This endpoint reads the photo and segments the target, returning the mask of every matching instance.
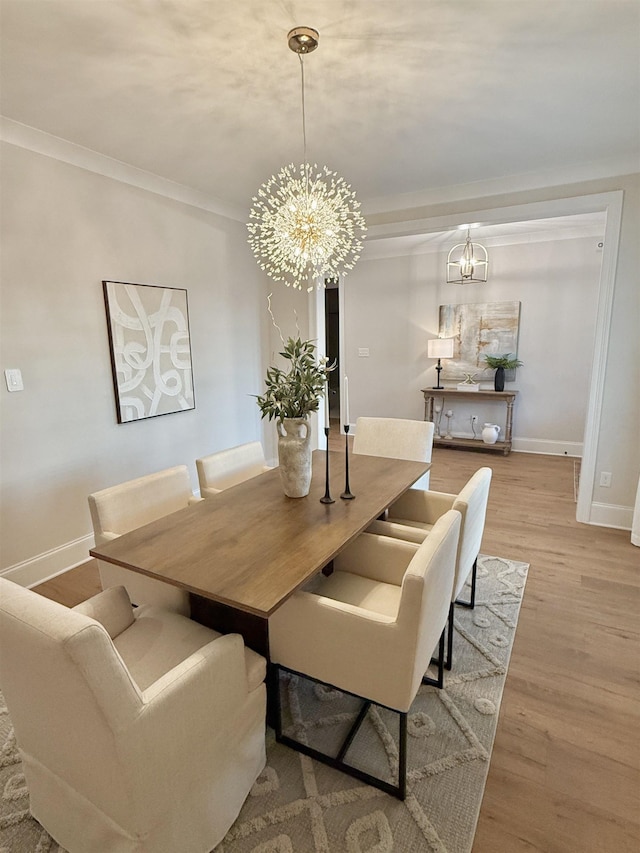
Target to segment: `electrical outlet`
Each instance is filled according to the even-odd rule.
[[[610,487],[612,482],[612,472],[601,472],[600,477],[600,487]]]

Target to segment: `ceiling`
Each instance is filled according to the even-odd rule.
[[[302,159],[299,62],[286,43],[287,30],[298,25],[314,26],[320,33],[319,50],[305,58],[308,159],[328,164],[351,182],[366,210],[385,198],[442,187],[573,168],[581,164],[639,164],[640,65],[640,3],[636,0],[252,0],[1,0],[1,113],[6,117],[204,193],[236,209],[247,209],[259,185],[282,166]]]

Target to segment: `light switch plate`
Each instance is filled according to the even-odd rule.
[[[5,378],[8,391],[11,392],[22,391],[24,388],[22,376],[20,369],[5,369]]]
[[[358,349],[358,357],[369,357],[370,353],[368,347],[362,347]]]

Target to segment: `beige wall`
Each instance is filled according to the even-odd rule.
[[[427,359],[426,340],[438,333],[440,304],[520,301],[521,312],[518,356],[524,363],[515,383],[507,383],[507,388],[516,387],[520,394],[516,407],[515,450],[581,455],[593,351],[601,254],[595,237],[533,241],[527,233],[506,245],[499,245],[499,237],[490,240],[490,275],[486,284],[463,287],[445,284],[447,249],[367,260],[365,255],[345,287],[346,340],[346,368],[351,385],[352,421],[361,415],[421,418],[424,412],[422,389],[436,385],[435,361]],[[477,414],[479,425],[487,421],[505,424],[505,405],[480,404],[472,398],[453,402],[452,434],[471,436],[470,414]],[[369,358],[357,357],[361,346],[369,349]]]
[[[266,281],[247,248],[245,225],[7,143],[2,148],[1,368],[21,368],[26,390],[11,394],[1,388],[1,571],[19,571],[22,582],[31,582],[86,558],[91,536],[86,495],[104,486],[182,462],[189,464],[194,488],[197,484],[193,462],[197,456],[240,442],[262,437],[269,457],[275,454],[274,426],[262,423],[251,395],[261,393],[264,369],[280,342],[266,311],[266,294],[273,290],[275,316],[285,336],[296,332],[296,317],[302,336],[315,335],[314,297]],[[614,473],[611,489],[594,488],[593,503],[618,518],[630,517],[640,468],[640,292],[637,271],[640,267],[640,175],[413,209],[369,217],[370,225],[623,189],[625,194],[596,467]],[[104,278],[187,288],[189,300],[196,401],[196,410],[124,425],[116,422],[101,282]],[[388,273],[381,261],[365,299],[386,356],[397,361],[401,348],[398,336],[384,336],[388,325],[401,331],[414,307],[410,298],[390,299]],[[414,363],[395,373],[392,397],[395,409],[406,390],[425,367],[414,354]],[[345,284],[357,289],[356,270]]]
[[[194,459],[217,449],[262,437],[262,424],[251,394],[259,393],[269,345],[265,278],[251,256],[242,224],[17,147],[2,146],[2,368],[21,368],[26,390],[9,394],[2,378],[1,485],[1,570],[32,560],[53,571],[87,556],[91,527],[86,498],[91,491],[179,463],[189,464],[193,486],[197,487]],[[196,409],[118,426],[116,418],[101,280],[108,279],[186,288],[188,292]]]
[[[556,200],[569,199],[620,190],[624,193],[621,227],[609,334],[607,340],[607,360],[603,386],[602,413],[599,424],[595,467],[596,477],[592,495],[591,521],[630,528],[640,468],[640,283],[638,272],[640,265],[640,174],[623,176],[471,198],[461,201],[409,207],[366,217],[369,228],[418,220],[433,220],[439,217],[460,216],[461,221],[476,221],[473,212],[500,209],[521,205],[543,205]],[[613,475],[611,488],[600,487],[598,483],[600,471],[609,471]]]

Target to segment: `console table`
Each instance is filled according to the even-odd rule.
[[[434,437],[434,446],[459,447],[467,449],[479,449],[496,452],[501,452],[507,456],[512,450],[513,407],[518,391],[507,391],[497,392],[489,389],[471,392],[458,391],[457,389],[445,387],[441,389],[431,388],[422,390],[425,402],[425,409],[424,420],[434,422],[434,402],[436,398],[443,398],[443,410],[447,408],[446,401],[450,399],[464,399],[471,404],[475,401],[483,401],[500,402],[507,405],[505,430],[503,438],[492,445],[485,444],[481,439],[476,439],[456,437],[452,438]]]

